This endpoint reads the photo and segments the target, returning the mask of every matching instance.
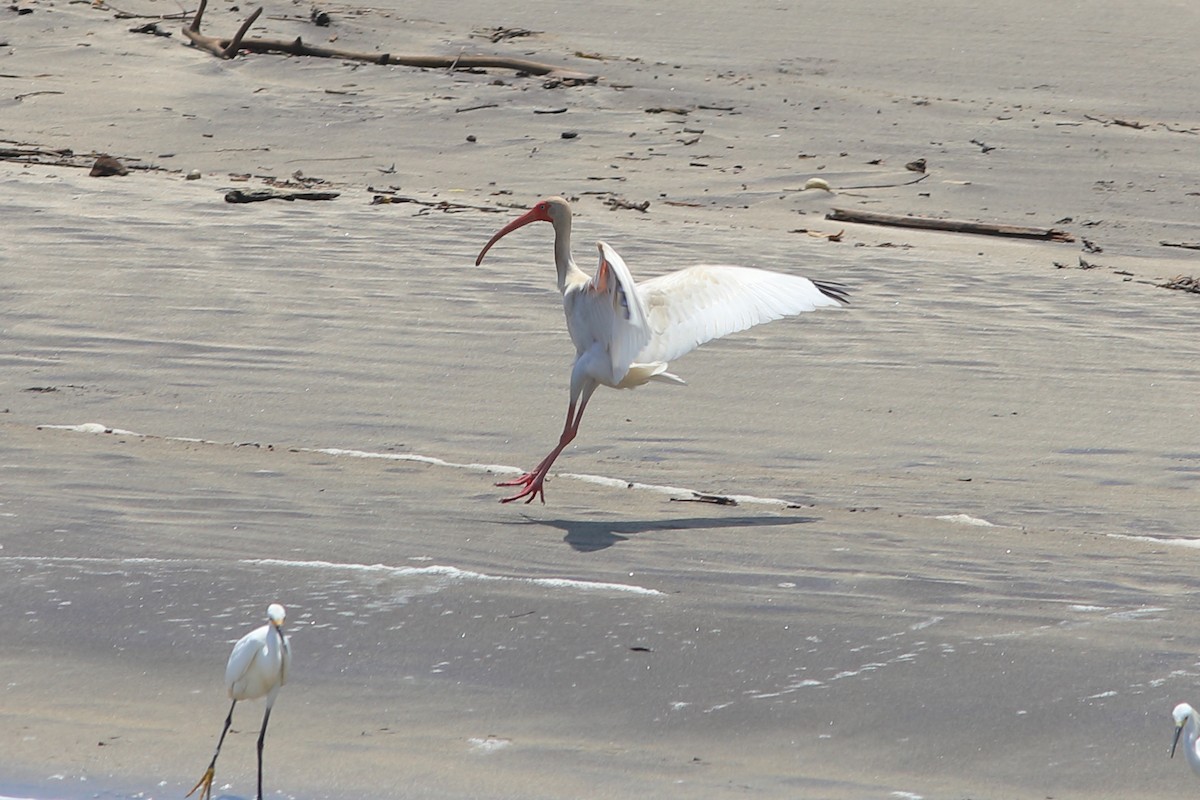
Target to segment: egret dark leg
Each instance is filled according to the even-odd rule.
[[[233,713],[238,700],[234,700],[231,705],[225,721],[223,729],[218,741],[214,755],[209,768],[215,768],[215,764],[225,737],[231,726]]]
[[[262,785],[263,763],[263,751],[265,736],[271,711],[271,707],[268,705],[265,711],[259,737],[257,743],[257,756],[258,764],[257,787],[257,800],[262,800],[263,794]]]
[[[199,800],[209,800],[211,796],[211,788],[215,773],[215,766],[224,739],[231,726],[233,713],[237,700],[233,700],[228,713],[212,759],[204,775],[188,794],[188,798],[199,789],[202,789]]]

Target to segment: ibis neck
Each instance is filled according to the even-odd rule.
[[[569,215],[558,221],[555,225],[554,253],[557,272],[557,281],[560,292],[565,292],[568,285],[574,282],[576,278],[581,277],[586,280],[586,276],[576,265],[571,254],[571,220]]]

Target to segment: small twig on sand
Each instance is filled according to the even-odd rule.
[[[42,90],[40,91],[36,91],[15,95],[13,98],[19,102],[26,98],[41,95],[59,95],[65,93],[61,91],[51,90]]]
[[[167,31],[159,30],[157,22],[149,22],[129,29],[129,32],[134,33],[153,35],[163,37],[169,37],[173,34]]]
[[[692,497],[671,497],[669,500],[677,502],[701,502],[719,505],[738,506],[736,499],[727,496],[708,494],[692,491]]]
[[[650,201],[645,201],[638,203],[631,202],[619,197],[609,197],[604,202],[612,210],[625,209],[638,211],[643,213],[647,212],[650,205]]]
[[[515,28],[498,27],[489,29],[477,29],[471,35],[489,39],[493,43],[498,43],[504,40],[514,38],[520,38],[537,35],[542,32],[521,28]]]
[[[1200,250],[1200,242],[1176,242],[1160,241],[1161,246],[1196,250]]]
[[[455,109],[455,113],[461,113],[483,109],[499,107],[497,103],[485,103],[477,105],[465,107],[460,107]]]
[[[1136,129],[1142,129],[1148,127],[1146,124],[1136,121],[1116,118],[1109,120],[1086,114],[1084,114],[1085,119],[1097,122],[1106,125],[1112,124],[1114,125]]]
[[[1075,239],[1065,232],[1057,229],[988,223],[972,221],[909,216],[866,211],[835,208],[825,216],[828,220],[899,227],[1021,238],[1041,239],[1064,242],[1071,242]]]
[[[815,231],[803,228],[798,228],[787,231],[790,233],[802,233],[814,238],[819,238],[834,242],[841,242],[845,233],[844,228],[835,233],[830,233]]]
[[[930,177],[930,173],[924,173],[912,180],[906,181],[899,183],[885,184],[865,185],[838,187],[838,191],[849,191],[867,189],[875,189],[892,188],[910,185],[918,183]]]

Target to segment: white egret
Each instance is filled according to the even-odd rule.
[[[1169,757],[1173,757],[1182,734],[1185,742],[1185,754],[1188,762],[1195,773],[1200,776],[1200,752],[1197,748],[1197,740],[1200,735],[1200,726],[1197,721],[1195,709],[1186,703],[1179,703],[1173,710],[1173,717],[1175,725],[1175,732]]]
[[[555,232],[554,253],[568,330],[578,352],[571,375],[569,408],[558,445],[530,472],[496,485],[524,487],[503,502],[540,497],[544,504],[544,479],[555,460],[576,435],[587,404],[596,387],[633,388],[652,381],[685,383],[667,370],[668,362],[687,353],[705,342],[767,322],[828,306],[833,308],[847,302],[847,290],[841,284],[814,281],[798,276],[747,267],[716,265],[697,265],[637,283],[618,253],[602,241],[597,245],[601,256],[596,274],[590,277],[577,267],[570,252],[571,207],[562,197],[552,197],[541,200],[529,211],[497,232],[486,244],[475,261],[479,266],[488,250],[504,235],[538,220],[552,223]]]
[[[255,699],[266,696],[266,705],[257,744],[257,799],[262,800],[262,760],[264,740],[272,707],[280,688],[284,685],[291,660],[289,641],[282,631],[286,613],[282,605],[273,602],[267,609],[268,623],[245,635],[235,644],[226,667],[225,682],[228,694],[232,702],[211,762],[203,776],[187,796],[201,790],[198,800],[210,800],[216,762],[224,739],[231,725],[234,708],[238,701]]]

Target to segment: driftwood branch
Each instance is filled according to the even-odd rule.
[[[242,44],[245,35],[251,26],[261,14],[264,9],[260,6],[244,21],[226,47],[222,57],[228,59],[234,58],[239,50]],[[298,45],[300,41],[299,36],[296,41]]]
[[[290,201],[300,200],[321,201],[335,200],[340,194],[336,192],[299,192],[285,193],[268,190],[254,191],[233,190],[225,194],[226,203],[245,203],[260,202],[275,199]]]
[[[546,76],[573,84],[595,83],[598,76],[561,68],[550,64],[524,59],[497,56],[459,55],[454,57],[396,55],[388,53],[365,53],[315,46],[304,43],[300,37],[290,40],[244,38],[246,33],[262,12],[261,6],[245,20],[232,40],[201,33],[200,26],[208,0],[201,0],[192,21],[181,31],[194,45],[224,59],[231,59],[241,51],[264,54],[275,53],[366,62],[382,65],[397,65],[427,68],[464,69],[508,69],[533,75]]]
[[[1008,237],[1038,239],[1063,242],[1071,242],[1075,239],[1067,233],[1058,229],[987,223],[972,221],[908,216],[866,211],[835,208],[825,216],[828,220],[930,230],[968,233]]]

